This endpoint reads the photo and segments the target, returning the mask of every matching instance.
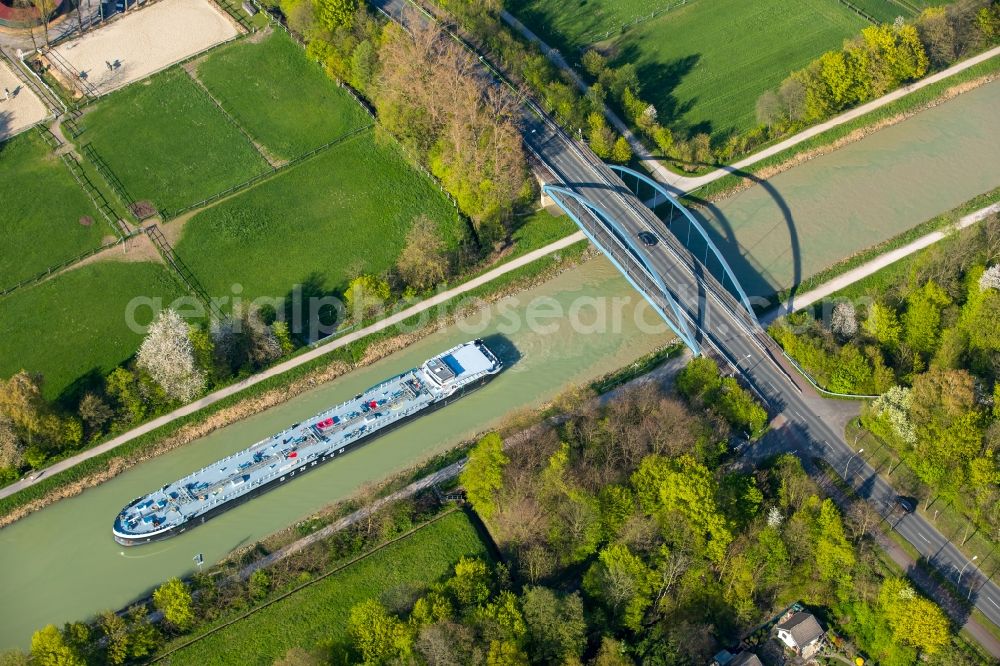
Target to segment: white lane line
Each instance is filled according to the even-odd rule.
[[[987,596],[987,600],[993,605],[997,608],[1000,609],[1000,605],[997,604],[992,598],[988,597]]]
[[[920,532],[917,532],[918,536],[920,536],[923,540],[929,544],[932,542]]]

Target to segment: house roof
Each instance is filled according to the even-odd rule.
[[[762,662],[754,652],[744,651],[735,656],[726,666],[763,666]]]
[[[777,629],[786,631],[790,634],[797,645],[801,647],[808,645],[824,635],[824,631],[814,616],[810,613],[800,611],[795,613],[785,621],[777,625]]]

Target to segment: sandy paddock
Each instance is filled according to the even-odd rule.
[[[131,12],[103,27],[53,49],[59,57],[52,63],[61,68],[68,62],[73,74],[83,74],[91,93],[104,94],[163,69],[190,56],[237,35],[239,31],[230,18],[208,0],[161,0],[149,6]],[[118,67],[109,70],[108,64],[118,61]]]
[[[49,110],[33,91],[13,72],[5,62],[0,61],[0,142],[30,127],[48,116]],[[10,98],[5,100],[4,89],[10,90],[11,94]]]

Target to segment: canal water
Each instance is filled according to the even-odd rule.
[[[540,286],[480,310],[463,320],[432,334],[395,355],[298,396],[280,405],[142,464],[101,485],[52,505],[0,531],[0,649],[28,646],[32,631],[47,624],[82,619],[105,608],[118,608],[143,595],[169,577],[191,573],[195,554],[202,553],[209,564],[235,549],[286,526],[372,482],[409,467],[495,424],[514,409],[540,405],[571,385],[578,385],[625,365],[672,339],[664,324],[606,260],[599,258],[567,271]],[[455,404],[431,414],[172,540],[125,550],[111,539],[111,525],[116,514],[128,501],[323,410],[464,340],[491,336],[510,367],[488,385]]]
[[[846,257],[899,234],[1000,185],[1000,134],[997,115],[1000,108],[1000,80],[977,88],[833,152],[808,161],[722,201],[704,213],[719,238],[721,248],[750,295],[766,295],[790,287]]]

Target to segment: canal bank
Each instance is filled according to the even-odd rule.
[[[102,609],[120,607],[145,594],[168,577],[191,573],[198,552],[211,562],[358,490],[491,427],[513,410],[539,406],[569,387],[582,384],[627,364],[667,342],[672,337],[653,312],[604,259],[594,259],[539,286],[496,303],[427,336],[401,352],[140,465],[103,484],[41,510],[0,531],[0,584],[8,601],[0,610],[0,647],[27,647],[32,632],[45,624],[84,618]],[[124,550],[109,537],[113,518],[127,501],[354,395],[386,377],[416,365],[440,350],[472,337],[502,336],[499,352],[513,363],[495,381],[456,404],[419,420],[309,474],[214,519],[206,525],[160,544]]]
[[[700,202],[699,215],[706,220],[720,248],[750,295],[767,296],[788,289],[841,260],[895,236],[1000,185],[1000,132],[996,132],[996,110],[1000,105],[1000,81],[992,81],[830,153],[824,154],[765,180],[750,176],[756,184],[718,202]]]

